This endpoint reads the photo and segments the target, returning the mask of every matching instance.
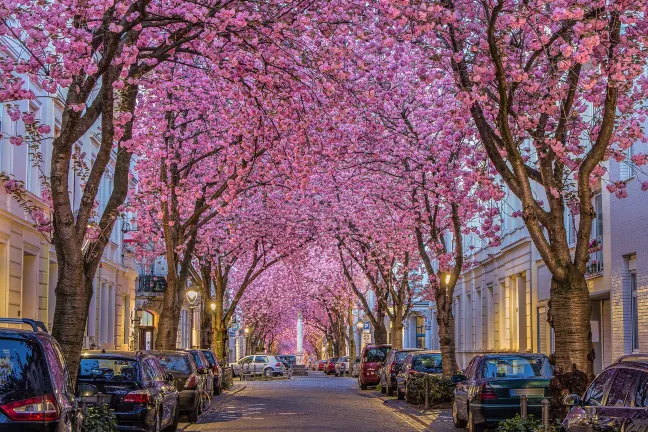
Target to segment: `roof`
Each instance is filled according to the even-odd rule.
[[[189,350],[150,350],[146,352],[152,355],[175,354],[179,354],[190,355],[190,354]]]
[[[438,354],[440,354],[442,353],[438,350],[412,350],[412,353],[414,353],[417,355]]]
[[[531,358],[544,357],[548,357],[544,354],[540,353],[513,353],[510,352],[506,353],[490,353],[482,354],[481,356],[485,358],[492,358],[513,357],[526,357]]]
[[[86,350],[81,353],[81,357],[102,358],[129,359],[135,360],[143,355],[145,355],[148,353],[141,351],[120,351],[92,350]]]
[[[48,333],[40,332],[34,332],[33,330],[29,330],[13,328],[0,328],[0,337],[10,337],[18,339],[27,340],[36,340],[35,336],[37,335],[45,337],[52,337]]]
[[[648,366],[648,354],[641,354],[637,353],[635,354],[625,355],[619,358],[616,363],[634,363],[643,366]]]
[[[393,348],[394,351],[401,352],[413,352],[422,351],[420,352],[427,351],[421,348]],[[440,351],[436,351],[434,352],[438,352]]]

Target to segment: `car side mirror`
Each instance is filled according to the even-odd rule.
[[[572,407],[578,405],[580,405],[581,401],[580,396],[577,394],[567,394],[563,399],[563,404],[567,406]]]
[[[453,375],[451,379],[452,383],[457,383],[462,382],[467,380],[467,377],[462,373],[458,373],[454,375]]]
[[[174,381],[175,378],[174,377],[171,373],[165,373],[164,375],[164,379],[165,381],[170,383]]]

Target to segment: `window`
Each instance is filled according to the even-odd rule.
[[[631,387],[636,377],[636,371],[632,369],[619,369],[615,377],[612,385],[610,389],[606,404],[606,406],[610,406],[621,407],[629,405],[630,401],[627,397]]]
[[[0,339],[0,395],[18,394],[23,398],[28,398],[49,392],[50,386],[50,382],[42,353],[37,344],[27,341],[12,339]]]
[[[522,378],[545,377],[551,377],[553,373],[552,369],[546,357],[529,357],[508,356],[496,358],[486,358],[482,367],[482,373],[484,378]]]
[[[648,372],[641,372],[641,374],[635,395],[634,402],[634,406],[637,407],[644,408],[648,407]]]
[[[187,375],[191,373],[191,369],[190,364],[188,358],[185,354],[163,354],[156,356],[164,369],[169,372]]]
[[[636,273],[633,271],[630,275],[631,308],[632,337],[632,347],[633,351],[639,351],[639,336],[638,313],[637,284]]]
[[[416,316],[416,348],[425,348],[425,334],[424,317],[422,316]]]
[[[565,227],[567,235],[568,244],[570,247],[575,246],[576,240],[576,236],[577,232],[575,224],[575,218],[571,211],[567,209],[565,211]]]
[[[549,354],[547,344],[547,334],[546,327],[547,323],[546,318],[546,308],[543,306],[537,308],[537,327],[538,333],[537,337],[538,343],[538,352],[545,354]]]
[[[620,162],[619,167],[620,171],[619,172],[619,176],[620,180],[625,181],[629,180],[635,176],[635,169],[631,159],[634,153],[633,149],[634,145],[632,145],[623,152],[626,157],[624,161]]]
[[[429,373],[438,373],[442,372],[442,361],[441,354],[426,354],[424,355],[417,355],[413,357],[412,364],[412,369],[420,372]]]
[[[614,369],[608,369],[600,374],[592,383],[586,393],[584,398],[584,402],[585,406],[601,406],[605,393],[608,383],[611,379],[615,371]]]
[[[138,381],[139,377],[139,372],[138,363],[132,360],[120,359],[98,358],[82,357],[79,369],[79,377],[104,381]]]

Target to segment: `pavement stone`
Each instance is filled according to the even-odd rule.
[[[311,372],[307,377],[294,377],[289,380],[259,381],[248,381],[240,383],[222,396],[215,397],[209,409],[204,413],[196,424],[183,424],[183,431],[330,431],[376,432],[425,431],[454,432],[450,410],[442,409],[425,411],[393,398],[386,397],[376,390],[360,391],[355,379],[327,376],[319,372]]]

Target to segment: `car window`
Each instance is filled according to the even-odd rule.
[[[205,367],[207,366],[205,365],[203,359],[198,351],[191,351],[190,353],[195,363],[198,368]]]
[[[147,381],[156,381],[157,379],[156,375],[156,371],[149,360],[145,360],[142,364],[143,371]]]
[[[139,368],[136,361],[125,359],[82,357],[80,362],[79,371],[79,378],[86,379],[97,379],[109,381],[126,381],[130,382],[139,380]]]
[[[467,378],[472,379],[474,375],[478,361],[478,357],[474,357],[470,362],[467,368],[466,367],[465,375]]]
[[[423,355],[417,355],[412,357],[412,369],[422,372],[427,372],[431,373],[442,372],[442,361],[441,354],[427,354]]]
[[[47,372],[39,345],[30,341],[6,338],[1,338],[0,343],[0,404],[21,399],[25,399],[47,393],[51,393],[50,381],[46,374]]]
[[[252,360],[252,358],[250,357],[244,357],[243,359],[239,360],[239,363],[242,364],[246,364],[251,362]]]
[[[255,362],[258,363],[268,363],[268,361],[269,361],[267,356],[256,356],[256,358]]]
[[[50,340],[43,338],[41,341],[43,345],[46,357],[48,361],[50,374],[54,388],[60,392],[66,393],[67,386],[66,385],[66,380],[64,368],[64,362],[63,364]]]
[[[212,367],[219,364],[218,363],[218,362],[214,355],[211,351],[204,351],[203,353],[206,358],[209,362]]]
[[[630,369],[619,369],[612,382],[606,403],[607,406],[612,406],[621,407],[630,405],[630,399],[628,395],[637,375],[637,371]]]
[[[191,373],[191,366],[188,357],[184,355],[180,354],[162,354],[160,355],[156,355],[157,359],[165,370],[173,374],[174,373],[183,374],[187,375]]]
[[[648,407],[648,372],[641,372],[639,379],[639,381],[635,395],[634,402],[634,406],[644,408]]]
[[[586,393],[584,398],[584,402],[585,406],[600,406],[602,403],[606,388],[609,381],[612,377],[614,373],[614,369],[608,369],[597,376],[590,386]]]
[[[553,372],[551,367],[546,357],[529,357],[508,356],[504,357],[486,358],[482,366],[482,376],[485,378],[521,378],[544,377],[551,377]]]
[[[385,359],[389,348],[373,348],[368,350],[367,349],[366,357],[366,362],[383,362]]]
[[[400,363],[402,363],[405,359],[405,358],[411,353],[406,351],[403,351],[395,353],[393,361]]]

